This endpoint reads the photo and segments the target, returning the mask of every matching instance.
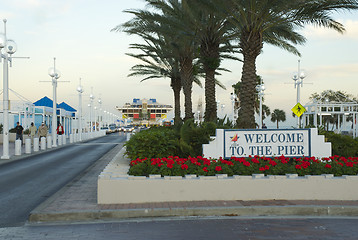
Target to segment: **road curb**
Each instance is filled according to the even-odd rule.
[[[50,213],[32,212],[29,218],[29,222],[35,223],[46,222],[80,221],[107,220],[115,220],[135,218],[171,217],[200,216],[200,217],[215,216],[237,216],[246,217],[269,216],[284,216],[331,217],[358,217],[358,207],[352,206],[326,206],[304,205],[298,205],[296,206],[260,206],[238,207],[204,207],[182,208],[155,208],[108,210],[88,211],[66,212],[54,212]]]

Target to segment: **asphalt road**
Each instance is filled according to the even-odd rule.
[[[125,135],[112,134],[107,136],[82,143],[67,145],[57,149],[32,156],[0,166],[0,227],[5,227],[22,226],[26,221],[30,212],[36,207],[91,165],[118,144],[125,141]]]
[[[75,223],[60,225],[27,225],[20,227],[0,228],[0,239],[18,240],[23,239],[31,240],[64,239],[89,240],[111,239],[120,240],[155,240],[160,239],[181,240],[185,239],[206,240],[261,240],[276,239],[305,240],[309,239],[316,240],[335,240],[339,239],[350,240],[356,240],[358,233],[357,225],[358,223],[358,218],[299,218],[295,217],[291,218],[253,218],[249,219],[233,217],[219,218],[193,218],[159,219],[140,219],[129,221],[103,223],[87,223],[85,224]]]

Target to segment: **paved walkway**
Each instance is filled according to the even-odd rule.
[[[151,217],[195,216],[347,216],[358,217],[358,201],[303,201],[298,200],[294,201],[280,200],[252,201],[199,201],[177,202],[152,203],[132,204],[121,204],[97,205],[97,178],[100,173],[105,167],[119,152],[123,145],[118,145],[88,169],[83,174],[67,185],[32,212],[29,218],[30,222],[84,221],[92,221],[96,219],[106,220]]]

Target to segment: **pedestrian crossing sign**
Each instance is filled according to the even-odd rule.
[[[164,119],[168,118],[167,117],[167,115],[166,114],[162,114],[161,118]]]
[[[298,103],[291,109],[295,115],[299,117],[305,112],[306,112],[306,109],[299,103]]]
[[[128,118],[129,117],[125,114],[123,114],[122,117],[124,119]]]

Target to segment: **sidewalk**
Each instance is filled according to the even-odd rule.
[[[249,217],[258,216],[333,216],[358,217],[358,201],[309,201],[297,200],[293,201],[281,200],[249,201],[204,201],[182,202],[149,203],[133,204],[123,204],[97,205],[97,177],[104,168],[118,153],[123,145],[118,145],[77,178],[35,209],[29,216],[29,222],[40,222],[77,221],[108,220],[134,218],[155,217],[196,216],[245,216]]]

